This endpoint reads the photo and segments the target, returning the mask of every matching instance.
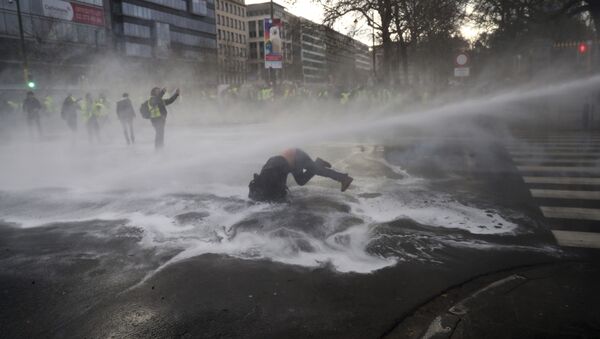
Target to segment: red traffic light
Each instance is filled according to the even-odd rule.
[[[588,50],[588,45],[585,43],[583,42],[578,45],[578,50],[580,54],[585,54]]]

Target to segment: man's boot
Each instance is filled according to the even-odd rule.
[[[347,174],[343,180],[342,178],[341,185],[341,190],[342,192],[346,191],[352,182],[353,180],[353,178],[348,175]]]

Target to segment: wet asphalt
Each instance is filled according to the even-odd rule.
[[[0,335],[5,338],[364,338],[377,338],[386,334],[418,308],[446,291],[473,279],[507,269],[552,263],[586,257],[586,252],[570,252],[559,249],[502,144],[501,137],[478,138],[445,135],[386,145],[385,153],[387,160],[427,179],[431,189],[448,193],[467,203],[471,201],[494,210],[511,211],[520,216],[515,220],[526,231],[515,235],[476,235],[463,231],[428,227],[408,220],[397,220],[386,225],[389,229],[406,234],[425,234],[446,233],[465,241],[495,243],[497,247],[444,247],[436,255],[437,261],[406,260],[370,274],[340,273],[327,267],[306,268],[259,260],[244,260],[212,254],[194,257],[168,266],[142,283],[144,277],[177,254],[166,250],[160,252],[139,246],[140,230],[128,228],[125,220],[98,220],[25,229],[8,224],[0,224]],[[401,246],[412,246],[409,240]]]

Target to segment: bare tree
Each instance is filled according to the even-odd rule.
[[[596,36],[600,36],[600,0],[570,0],[566,1],[559,13],[565,13],[571,16],[577,15],[583,13],[589,13],[593,20]]]
[[[312,0],[324,7],[324,24],[331,25],[347,15],[353,15],[357,16],[376,32],[383,51],[383,59],[381,73],[384,81],[390,83],[396,83],[398,74],[399,66],[402,65],[404,83],[408,85],[409,48],[416,45],[425,37],[442,32],[452,33],[457,31],[458,25],[465,11],[466,0]]]

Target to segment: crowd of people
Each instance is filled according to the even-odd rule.
[[[27,123],[30,138],[40,140],[43,135],[43,131],[41,119],[42,115],[51,116],[59,111],[61,117],[74,138],[80,127],[85,126],[89,143],[100,143],[103,129],[108,127],[109,115],[115,113],[121,125],[126,144],[130,145],[135,143],[135,136],[133,120],[137,115],[128,93],[123,93],[113,109],[104,93],[100,93],[95,97],[89,92],[79,99],[71,93],[67,93],[63,100],[60,109],[55,105],[54,96],[47,95],[39,99],[34,91],[27,91],[24,99],[20,100],[16,99],[8,100],[4,97],[0,98],[0,126],[3,130],[10,125],[9,121],[22,112]],[[150,121],[155,130],[155,149],[161,149],[164,144],[164,132],[167,114],[166,106],[174,102],[179,95],[179,88],[168,99],[163,99],[167,89],[155,87],[150,92],[149,98],[140,105],[139,111],[142,117]]]
[[[147,96],[135,96],[144,102],[132,102],[128,93],[122,93],[119,98],[109,101],[105,91],[83,93],[78,91],[64,91],[62,96],[55,91],[29,91],[24,95],[17,91],[0,93],[0,133],[10,125],[8,121],[23,117],[27,124],[30,138],[40,140],[44,131],[44,117],[60,116],[74,139],[80,130],[84,130],[90,143],[101,143],[105,129],[113,128],[108,122],[116,115],[121,127],[125,142],[129,145],[136,143],[134,118],[138,115],[149,120],[155,131],[155,148],[160,149],[164,146],[165,125],[168,112],[166,107],[176,101],[179,95],[179,88],[166,98],[164,88],[154,87]],[[392,99],[392,93],[385,88],[363,87],[344,87],[328,85],[306,86],[286,82],[275,85],[271,84],[257,85],[253,84],[233,85],[221,85],[217,87],[189,90],[188,96],[218,110],[225,108],[230,104],[244,104],[265,105],[272,103],[294,104],[299,102],[326,101],[336,104],[344,105],[354,100],[364,102],[384,102]]]

